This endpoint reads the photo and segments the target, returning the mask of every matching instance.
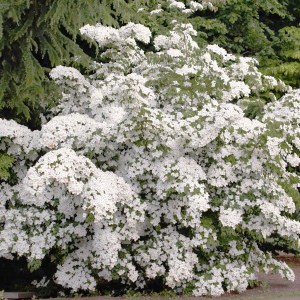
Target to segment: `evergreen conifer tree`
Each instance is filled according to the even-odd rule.
[[[44,106],[51,104],[53,99],[58,97],[55,86],[48,80],[48,74],[51,68],[62,63],[75,66],[87,67],[90,59],[84,48],[78,32],[79,28],[85,24],[99,22],[117,27],[119,23],[127,22],[138,17],[135,13],[137,9],[144,1],[137,0],[128,2],[124,0],[81,0],[77,1],[69,0],[1,0],[0,7],[0,116],[15,119],[28,124],[34,128],[39,126],[39,115]]]

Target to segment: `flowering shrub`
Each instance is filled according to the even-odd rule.
[[[42,259],[50,253],[55,254],[58,269],[53,280],[70,290],[94,290],[101,280],[117,280],[132,287],[143,288],[154,279],[160,279],[167,288],[182,287],[196,295],[220,295],[226,291],[244,291],[256,278],[255,273],[260,270],[266,272],[274,270],[287,279],[294,280],[294,273],[286,264],[273,259],[271,253],[262,250],[262,242],[272,243],[275,250],[280,240],[288,244],[291,251],[299,249],[300,223],[292,218],[298,193],[299,177],[294,170],[299,165],[300,135],[299,126],[300,92],[289,88],[274,78],[262,75],[257,69],[255,58],[236,57],[214,44],[201,49],[193,39],[195,32],[191,25],[173,22],[174,29],[167,35],[159,35],[151,39],[149,28],[131,23],[118,29],[99,25],[82,27],[81,33],[97,42],[103,50],[94,65],[92,74],[84,76],[77,69],[61,66],[52,69],[51,76],[62,89],[63,96],[58,106],[46,115],[41,130],[33,131],[13,121],[0,119],[0,148],[16,159],[13,166],[14,180],[1,184],[0,205],[0,256],[11,259],[17,256],[26,256],[31,268],[38,268]],[[245,112],[252,106],[255,94],[258,103],[262,103],[263,109],[256,119],[249,118]],[[142,45],[151,43],[153,51],[144,52]]]

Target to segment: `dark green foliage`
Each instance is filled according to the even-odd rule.
[[[299,26],[300,14],[299,0],[271,0],[267,1],[263,0],[228,0],[225,2],[220,1],[219,8],[215,11],[206,10],[198,11],[189,17],[189,22],[193,24],[198,33],[197,39],[199,44],[213,43],[223,47],[231,53],[240,54],[246,56],[254,56],[259,59],[262,71],[266,73],[282,79],[287,83],[295,86],[299,86],[300,74],[300,30]],[[165,13],[158,15],[149,16],[145,13],[144,17],[146,24],[151,27],[154,32],[161,31],[164,26],[166,27],[170,26],[170,21],[174,19],[178,20],[186,18],[185,14],[176,13],[176,10],[168,10],[166,1],[153,1],[147,11],[157,8],[158,4],[165,9]]]
[[[124,0],[83,0],[79,1],[69,0],[0,0],[0,117],[13,118],[21,122],[27,122],[30,118],[32,127],[36,127],[39,113],[45,106],[50,104],[57,96],[57,90],[48,78],[48,73],[52,67],[62,64],[86,67],[90,61],[87,44],[79,36],[79,28],[85,24],[93,24],[100,22],[106,25],[117,26],[119,22],[126,22],[137,17],[135,12],[142,1],[135,0],[128,3]]]
[[[295,86],[299,86],[300,74],[300,28],[295,26],[298,26],[300,15],[299,2],[293,0],[280,1],[274,0],[270,1],[258,0],[255,1],[251,0],[229,0],[224,6],[220,7],[217,13],[209,18],[205,13],[195,17],[198,30],[206,32],[206,38],[209,42],[216,43],[224,47],[230,52],[237,53],[248,56],[255,56],[259,59],[262,70],[266,73],[282,79],[287,83]]]
[[[300,87],[300,27],[291,26],[289,27],[285,27],[279,30],[279,35],[280,43],[278,43],[277,48],[278,48],[276,57],[268,59],[261,62],[265,72],[272,75],[276,77],[280,77],[287,83],[296,87]]]
[[[48,278],[54,274],[56,267],[48,258],[44,260],[41,268],[33,272],[30,272],[27,267],[27,261],[23,258],[11,260],[0,258],[0,270],[5,270],[5,272],[0,272],[0,291],[7,291],[34,292],[39,298],[43,298],[58,297],[58,286],[52,282],[47,286],[38,288],[31,284],[32,281],[38,279],[39,282],[45,275]]]
[[[278,19],[289,19],[289,14],[283,1],[271,0],[273,1],[255,0],[228,0],[225,5],[221,6],[216,13],[210,16],[201,12],[194,18],[200,22],[196,22],[199,30],[203,30],[206,34],[209,42],[217,43],[225,47],[231,52],[243,54],[249,56],[254,56],[258,53],[265,55],[273,54],[272,43],[271,38],[274,34],[273,28]]]

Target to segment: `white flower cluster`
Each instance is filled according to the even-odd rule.
[[[101,47],[105,47],[111,44],[120,43],[128,43],[130,39],[134,39],[140,41],[144,43],[149,43],[151,35],[150,29],[140,24],[129,23],[120,29],[115,29],[111,27],[107,27],[100,24],[95,25],[97,26],[86,25],[80,29],[81,34],[83,34],[96,41]]]
[[[201,11],[205,9],[210,9],[208,10],[216,11],[220,5],[225,3],[227,1],[225,0],[210,0],[192,1],[188,1],[187,4],[186,4],[181,1],[172,0],[168,0],[169,8],[174,9],[180,10],[183,13],[188,14],[193,13],[197,11]]]
[[[192,15],[192,14],[200,11],[209,10],[215,12],[223,5],[228,1],[226,0],[206,0],[188,1],[178,0],[180,1],[174,0],[169,0],[165,1],[160,1],[154,6],[150,4],[144,7],[138,8],[138,13],[144,14],[147,17],[152,17],[156,18],[157,17],[164,16],[165,13],[170,14],[173,16],[177,14],[182,15],[186,17]]]
[[[33,132],[13,121],[0,119],[0,149],[15,156],[16,160],[12,170],[14,180],[0,184],[0,257],[26,256],[32,265],[50,253],[57,253],[60,262],[54,279],[63,286],[74,290],[94,290],[101,280],[117,280],[140,289],[153,279],[162,277],[169,288],[182,287],[193,291],[194,295],[220,295],[227,291],[243,291],[255,278],[255,272],[276,270],[284,277],[293,281],[293,274],[287,265],[272,258],[270,253],[260,251],[261,242],[273,243],[277,240],[288,242],[292,250],[299,249],[300,223],[291,217],[296,210],[294,200],[300,180],[294,169],[299,166],[300,134],[299,127],[300,91],[289,91],[279,100],[270,95],[275,89],[283,94],[288,90],[282,83],[258,72],[255,59],[235,57],[214,44],[202,49],[192,40],[195,32],[191,25],[174,23],[174,28],[169,34],[156,36],[153,41],[154,51],[144,52],[136,42],[149,43],[151,34],[148,28],[131,23],[119,29],[99,25],[82,27],[81,33],[95,40],[104,50],[91,75],[85,76],[73,68],[60,66],[52,70],[51,77],[61,86],[63,93],[59,105],[51,111],[41,129]],[[246,113],[259,96],[268,92],[271,101],[255,119],[248,118]],[[175,7],[183,6],[175,1],[169,1]],[[191,1],[190,8],[201,5]]]

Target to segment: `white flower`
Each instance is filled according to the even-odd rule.
[[[183,54],[180,50],[176,49],[168,49],[166,53],[172,57],[179,57],[183,56]]]
[[[234,228],[239,224],[241,223],[243,219],[242,216],[243,212],[240,210],[239,210],[228,208],[227,209],[221,208],[220,213],[219,219],[223,226],[226,226]]]

